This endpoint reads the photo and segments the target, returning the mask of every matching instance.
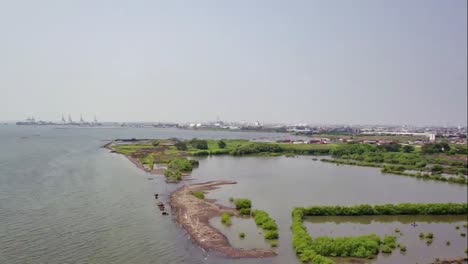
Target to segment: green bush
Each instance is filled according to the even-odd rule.
[[[468,213],[468,205],[465,203],[453,203],[421,204],[415,204],[405,203],[403,204],[398,204],[374,205],[374,206],[365,204],[353,206],[315,206],[303,208],[305,215],[312,216],[347,216],[370,215],[463,215]]]
[[[254,142],[250,142],[250,143],[242,145],[237,146],[229,153],[232,155],[246,155],[250,154],[269,153],[280,153],[283,151],[281,147],[277,144],[266,143]]]
[[[200,151],[196,151],[190,154],[194,155],[192,156],[206,156],[210,155],[210,152],[207,150],[198,150]]]
[[[188,143],[194,148],[202,150],[208,150],[208,144],[207,140],[203,140],[194,138]]]
[[[267,239],[271,240],[272,239],[278,239],[279,235],[277,231],[275,230],[269,230],[264,233],[264,238]]]
[[[392,253],[392,249],[387,245],[382,245],[381,249],[382,253],[384,253],[388,254]]]
[[[178,149],[176,150],[182,151],[186,151],[188,149],[186,143],[181,141],[179,141],[174,144],[174,146]]]
[[[224,225],[228,226],[232,225],[231,215],[227,213],[223,213],[221,217],[221,221]]]
[[[200,199],[204,199],[205,197],[203,192],[199,191],[195,192],[194,191],[193,195],[198,198]]]
[[[259,226],[266,230],[276,230],[279,228],[278,227],[275,221],[271,218],[267,212],[260,210],[256,210],[253,212],[255,223],[256,221],[257,226]]]
[[[392,249],[395,249],[396,247],[396,237],[394,236],[390,236],[386,235],[386,237],[385,235],[382,241],[382,244],[387,246]]]
[[[278,246],[278,242],[276,241],[271,241],[270,243],[271,247],[277,247]]]
[[[193,164],[197,162],[192,162],[192,161],[185,158],[175,158],[170,161],[168,165],[168,169],[175,170],[177,170],[181,172],[191,172],[193,169]]]
[[[250,209],[252,205],[251,200],[247,199],[235,199],[234,202],[237,210],[244,209],[244,208],[249,209]]]
[[[240,214],[243,215],[250,215],[251,213],[251,209],[249,208],[241,208],[239,211]]]
[[[406,252],[407,251],[407,247],[404,245],[400,244],[399,247],[400,251],[402,252]]]
[[[197,160],[190,159],[189,161],[192,167],[193,168],[194,168],[199,166],[199,161]]]
[[[169,179],[167,180],[176,181],[180,181],[182,179],[182,175],[180,171],[179,170],[167,169],[164,173],[164,175]]]
[[[245,236],[246,236],[244,232],[240,232],[239,235],[240,238],[245,238]]]
[[[222,149],[224,149],[226,147],[226,143],[222,140],[218,141],[218,147]]]

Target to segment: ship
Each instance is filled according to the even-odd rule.
[[[16,125],[54,125],[57,123],[42,121],[41,120],[37,121],[36,120],[34,117],[29,117],[24,121],[16,122]]]

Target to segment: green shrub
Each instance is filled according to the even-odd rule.
[[[235,202],[236,209],[239,210],[245,208],[250,209],[252,204],[251,201],[252,200],[246,199],[235,199],[234,204]]]
[[[250,215],[251,213],[251,209],[249,208],[241,208],[239,211],[240,214],[243,215]]]
[[[180,181],[182,179],[182,175],[180,171],[171,169],[167,169],[164,173],[164,174],[168,179],[169,180],[176,181]]]
[[[202,150],[207,150],[208,148],[208,144],[207,140],[203,140],[194,138],[188,143],[194,148]]]
[[[191,172],[193,169],[193,162],[185,158],[175,158],[170,161],[168,165],[168,169],[177,170],[183,172]]]
[[[395,249],[396,247],[396,237],[394,236],[390,236],[386,235],[386,237],[385,235],[382,242],[384,246],[385,245],[392,249]]]
[[[222,140],[218,141],[218,147],[222,149],[224,149],[226,147],[226,143]]]
[[[194,168],[199,166],[199,161],[197,160],[190,159],[189,161],[192,167],[193,168]]]
[[[400,244],[399,247],[400,251],[402,252],[406,252],[407,251],[407,247],[404,245]]]
[[[204,199],[205,197],[203,192],[199,191],[195,192],[194,191],[193,195],[198,198],[200,199]]]
[[[221,221],[224,225],[228,226],[232,225],[231,215],[227,213],[223,213],[221,217]]]
[[[207,150],[198,150],[200,151],[196,151],[190,154],[194,155],[192,156],[206,156],[210,155],[210,152]]]
[[[186,143],[181,141],[179,141],[174,144],[174,146],[178,149],[176,150],[182,151],[186,151],[188,149]]]
[[[468,204],[464,203],[445,203],[423,204],[416,204],[405,203],[399,204],[374,205],[374,206],[366,204],[351,206],[312,206],[303,208],[305,214],[309,216],[348,216],[371,215],[453,215],[464,215],[468,213]]]
[[[232,155],[246,155],[250,154],[269,153],[280,153],[283,151],[279,145],[277,144],[266,143],[256,142],[250,142],[250,143],[242,145],[240,145],[233,149],[230,153]]]
[[[388,254],[392,253],[392,249],[387,245],[382,245],[381,248],[382,253],[384,253]]]
[[[279,235],[277,231],[275,230],[269,230],[264,233],[264,238],[267,239],[271,240],[272,239],[278,239]]]
[[[239,235],[239,237],[243,239],[244,237],[245,239],[245,235],[246,236],[244,232],[240,232]]]
[[[253,213],[254,219],[257,225],[258,226],[259,226],[266,230],[277,230],[278,228],[276,223],[269,215],[269,214],[264,211],[260,210],[255,210]]]
[[[270,243],[271,247],[277,247],[278,245],[278,241],[271,241]]]

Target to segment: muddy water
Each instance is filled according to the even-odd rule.
[[[216,179],[233,180],[239,183],[235,185],[224,186],[220,189],[211,192],[207,197],[217,199],[220,204],[230,205],[229,198],[250,198],[253,202],[253,207],[268,211],[273,218],[278,222],[280,229],[279,247],[276,249],[279,254],[272,263],[299,263],[291,247],[291,234],[290,230],[292,209],[297,206],[322,205],[351,205],[364,203],[375,204],[411,202],[466,202],[467,192],[466,186],[437,182],[419,180],[415,178],[381,174],[379,170],[374,168],[335,165],[312,160],[312,157],[298,157],[294,158],[278,157],[209,157],[201,160],[200,165],[192,174],[195,181],[203,181]],[[252,227],[248,228],[247,237],[243,240],[237,240],[239,230],[234,225],[229,228],[220,228],[234,244],[244,248],[252,244],[262,245],[263,239],[256,236],[250,240],[248,236],[259,231],[251,219]],[[455,246],[451,248],[445,246],[433,251],[430,247],[422,247],[418,253],[422,253],[429,258],[433,258],[452,255]],[[413,255],[408,244],[408,253],[403,258],[401,263],[412,263],[419,258]],[[372,263],[392,263],[392,258],[378,257]],[[460,240],[459,234],[449,233],[447,239]],[[438,245],[434,240],[434,248]],[[427,259],[422,257],[420,262]]]

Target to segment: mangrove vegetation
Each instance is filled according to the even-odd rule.
[[[312,238],[308,232],[303,222],[304,216],[350,216],[373,215],[462,215],[467,214],[467,204],[457,204],[453,203],[437,204],[415,204],[406,203],[402,204],[371,205],[341,206],[314,206],[302,208],[295,208],[292,213],[293,220],[291,228],[293,235],[293,246],[297,255],[302,262],[311,263],[317,263],[316,259],[322,260],[326,257],[345,257],[372,258],[380,252],[390,254],[397,246],[396,236],[385,236],[382,238],[374,234],[354,237],[340,237],[336,238],[326,237],[322,237]],[[423,234],[421,232],[420,237],[425,238],[427,243],[432,243],[433,233]],[[406,251],[406,247],[400,245],[400,251]],[[333,263],[331,259],[324,263]]]

